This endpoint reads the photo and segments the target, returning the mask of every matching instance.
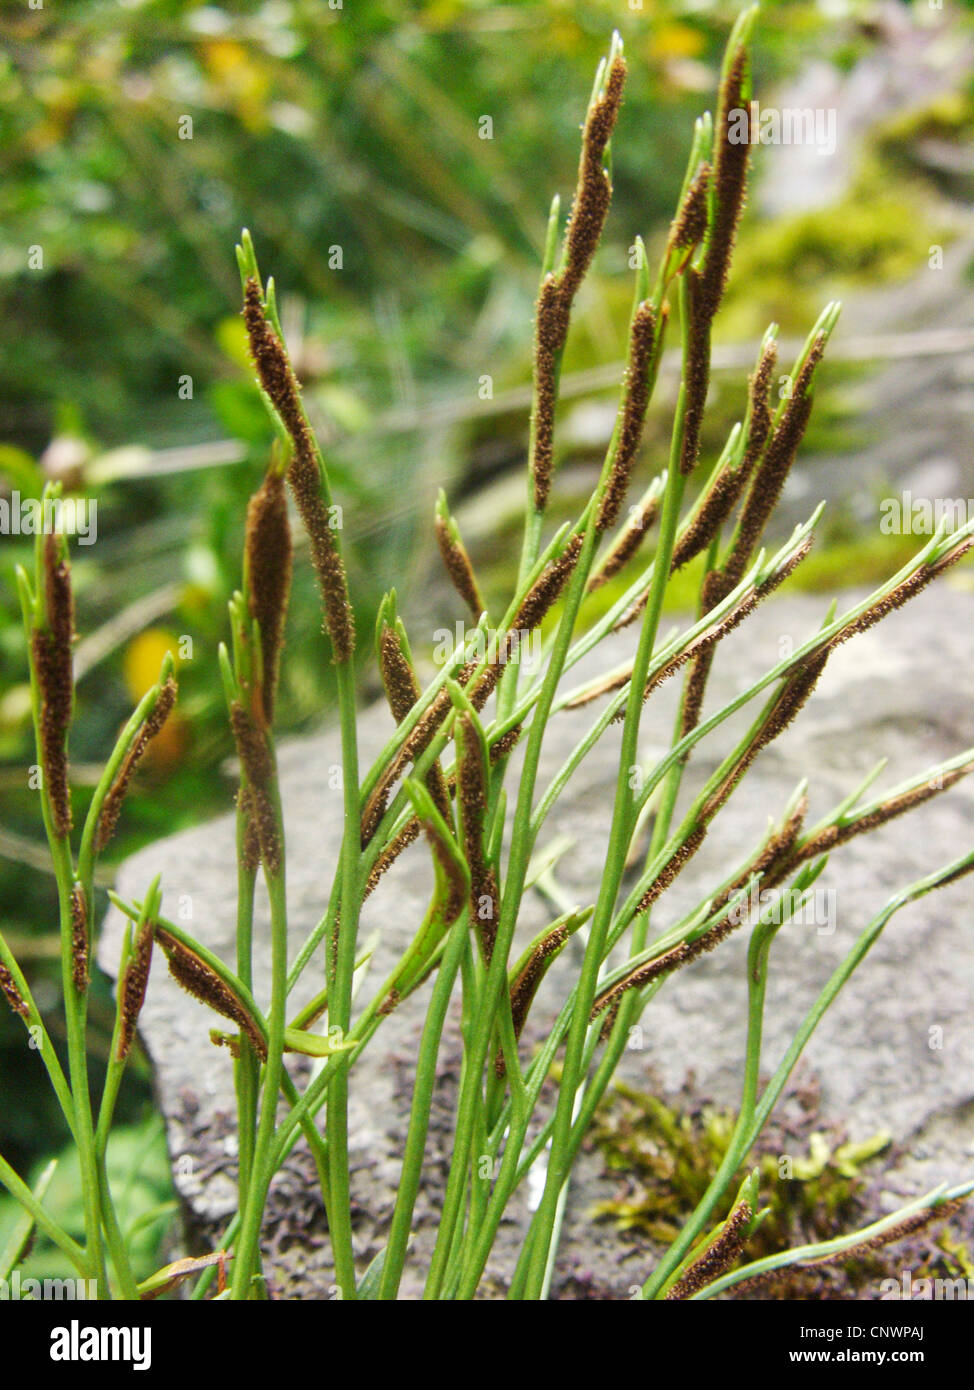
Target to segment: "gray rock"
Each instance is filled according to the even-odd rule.
[[[916,14],[895,2],[874,6],[870,18],[875,29],[868,49],[848,71],[816,57],[778,92],[761,94],[761,106],[819,112],[820,123],[829,112],[834,123],[835,146],[818,143],[771,144],[763,147],[759,198],[762,209],[775,216],[833,204],[847,194],[861,160],[865,141],[877,127],[908,110],[921,110],[963,82],[970,65],[971,49],[969,35],[945,12],[937,25],[918,21]]]
[[[837,1121],[854,1141],[887,1129],[899,1140],[876,1200],[885,1205],[944,1180],[959,1181],[974,1169],[974,939],[970,927],[968,878],[905,910],[894,919],[813,1037],[801,1066],[820,1084],[823,1122]],[[954,573],[879,627],[837,650],[809,707],[780,740],[764,752],[653,919],[661,930],[701,899],[725,871],[747,853],[803,775],[810,777],[810,824],[836,803],[884,755],[890,760],[878,787],[891,785],[974,744],[974,603],[968,572]],[[778,938],[772,955],[764,1061],[770,1073],[819,989],[860,931],[893,892],[970,847],[974,791],[963,782],[939,799],[836,852],[822,880],[819,925],[789,925]],[[189,1218],[188,1242],[214,1239],[235,1208],[232,1080],[229,1056],[208,1042],[212,1016],[176,986],[156,958],[139,1030],[154,1066],[178,1188]],[[745,1022],[744,932],[668,981],[649,1008],[620,1072],[632,1085],[674,1092],[693,1074],[693,1093],[733,1106],[738,1098]],[[418,1034],[428,994],[424,989],[389,1017],[353,1074],[350,1120],[357,1252],[364,1264],[382,1245],[395,1194]],[[342,799],[328,779],[340,758],[336,731],[284,744],[280,760],[288,849],[288,899],[294,951],[323,913],[338,854]],[[123,897],[139,897],[155,872],[163,874],[164,910],[230,962],[234,959],[235,880],[232,815],[158,843],[125,863],[118,886]],[[614,1194],[597,1153],[587,1153],[573,1181],[555,1293],[593,1281],[601,1296],[625,1298],[648,1270],[646,1246],[589,1219],[592,1202]],[[308,1156],[297,1149],[272,1189],[265,1229],[271,1275],[287,1297],[327,1297],[330,1281],[323,1219]],[[567,835],[574,843],[556,869],[561,886],[581,904],[592,901],[604,855],[614,776],[613,739],[586,760],[541,840]],[[721,649],[707,705],[715,708],[820,626],[826,601],[803,597],[770,600]],[[383,979],[420,919],[430,889],[427,853],[414,845],[365,907],[362,932],[382,931],[366,988]],[[417,1234],[402,1294],[417,1296],[431,1245],[450,1145],[458,1052],[455,1018],[444,1043],[429,1146],[430,1173],[417,1210]],[[542,788],[594,716],[591,707],[558,716],[550,726],[539,784]],[[521,1193],[500,1231],[486,1289],[501,1289],[515,1259],[528,1211]],[[643,719],[642,756],[648,760],[668,744],[678,682],[656,693]],[[687,774],[684,802],[727,749],[743,715],[703,742]],[[552,1016],[578,958],[566,950],[535,1006],[535,1026]],[[627,658],[635,629],[614,638],[572,675],[572,684]],[[374,706],[361,719],[365,765],[392,731],[388,712]],[[552,916],[536,892],[527,895],[518,934],[528,937]],[[113,912],[105,924],[99,959],[109,972],[118,958],[121,921]],[[256,980],[267,984],[266,900],[259,900]],[[293,997],[300,1003],[320,987],[324,966],[319,953]]]

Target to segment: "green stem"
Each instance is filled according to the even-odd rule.
[[[68,1083],[42,1018],[25,979],[4,937],[0,932],[0,959],[10,972],[28,1009],[28,1016],[24,1023],[30,1035],[32,1045],[37,1047],[68,1127],[76,1141],[74,1103]]]
[[[630,1029],[645,1007],[645,1000],[641,1000],[638,992],[630,992],[624,996],[603,1057],[573,1125],[579,1142],[590,1124],[596,1108],[609,1084],[625,1048]],[[666,843],[689,754],[685,758],[674,762],[663,785],[663,794],[654,822],[646,864],[651,865]],[[635,957],[645,948],[649,934],[651,909],[635,917],[630,956]],[[691,677],[689,673],[683,682],[671,746],[679,744]],[[711,561],[715,554],[717,542],[716,537],[709,550]],[[574,1144],[571,1151],[571,1162],[578,1147]],[[703,616],[702,602],[699,606],[698,616]]]
[[[448,1007],[469,934],[468,915],[462,912],[451,930],[447,948],[438,970],[420,1044],[405,1149],[378,1297],[382,1300],[395,1300],[401,1280],[415,1203],[420,1185],[440,1043]]]
[[[351,998],[360,905],[359,867],[360,853],[360,819],[358,758],[354,671],[349,661],[337,666],[344,795],[344,829],[341,860],[341,904],[335,972],[329,1004],[329,1027],[340,1027],[343,1038],[348,1032],[351,1020]],[[356,1298],[356,1283],[351,1224],[348,1145],[348,1078],[351,1062],[341,1058],[328,1088],[327,1116],[330,1187],[330,1230],[337,1282],[345,1299]]]
[[[631,678],[606,866],[586,948],[567,1045],[544,1193],[536,1217],[537,1233],[533,1241],[525,1297],[533,1301],[540,1298],[545,1280],[551,1239],[557,1215],[559,1192],[567,1176],[566,1155],[589,1022],[588,1017],[596,990],[605,938],[623,873],[634,816],[629,770],[636,765],[639,729],[646,677],[659,623],[685,483],[679,469],[685,394],[681,383],[670,458],[653,579]]]
[[[232,1296],[236,1301],[250,1297],[252,1280],[258,1256],[258,1244],[266,1196],[274,1172],[273,1155],[277,1101],[282,1082],[287,972],[287,925],[285,875],[283,869],[279,873],[266,875],[271,913],[271,1002],[267,1017],[268,1033],[268,1049],[258,1126],[252,1162],[252,1170],[234,1263]]]
[[[545,730],[584,593],[594,550],[595,536],[593,524],[594,506],[590,503],[582,551],[570,579],[555,646],[528,733],[513,825],[513,832],[496,941],[484,988],[481,1014],[477,1021],[467,1077],[461,1091],[453,1154],[437,1240],[424,1293],[426,1300],[440,1298],[465,1186],[480,1085],[501,993],[507,984],[507,964],[523,892],[533,839],[531,831],[531,809]]]
[[[253,1047],[248,1038],[241,1032],[239,1042],[239,1055],[233,1063],[238,1115],[238,1209],[246,1208],[248,1189],[252,1172],[256,1140],[257,1110],[260,1064]],[[244,846],[247,824],[245,815],[238,807],[237,820],[237,902],[236,969],[238,978],[248,990],[252,990],[252,947],[256,870],[249,868],[245,861]]]
[[[766,910],[752,932],[747,957],[748,1013],[744,1075],[739,1113],[726,1152],[703,1198],[643,1288],[643,1298],[654,1299],[666,1285],[704,1229],[714,1209],[726,1193],[751,1146],[757,1104],[768,960],[771,945],[782,923],[774,922],[775,908]],[[806,875],[799,875],[800,883]]]
[[[100,1153],[96,1159],[99,1188],[107,1247],[116,1277],[120,1296],[127,1301],[139,1301],[138,1285],[133,1271],[124,1235],[119,1224],[109,1181],[106,1156]]]
[[[74,982],[71,897],[74,882],[68,841],[57,839],[52,826],[51,844],[60,901],[61,965],[71,1090],[74,1102],[75,1128],[79,1158],[88,1255],[90,1262],[89,1276],[98,1280],[98,1298],[107,1298],[108,1288],[102,1234],[101,1187],[98,1173],[87,1065],[86,1012],[87,996],[78,992]]]
[[[139,1297],[137,1285],[123,1234],[119,1225],[110,1187],[107,1164],[107,1147],[115,1105],[123,1074],[125,1063],[118,1060],[117,1050],[120,1033],[120,1018],[117,1012],[111,1045],[110,1060],[100,1106],[94,1141],[95,1159],[107,1246],[122,1298],[129,1301],[137,1301]]]

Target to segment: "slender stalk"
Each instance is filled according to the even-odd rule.
[[[260,1065],[250,1040],[241,1034],[239,1041],[239,1056],[234,1059],[234,1075],[237,1098],[238,1130],[238,1209],[244,1209],[247,1204],[247,1194],[252,1172],[256,1139],[257,1111]],[[249,865],[245,851],[247,820],[242,808],[237,809],[237,901],[236,968],[238,979],[248,990],[252,990],[252,947],[256,870]]]
[[[469,925],[467,914],[463,912],[452,927],[444,956],[438,971],[419,1049],[406,1143],[378,1297],[382,1300],[395,1300],[402,1275],[414,1208],[420,1185],[440,1042],[453,987],[468,940]]]
[[[75,987],[74,970],[72,899],[75,879],[68,833],[57,830],[46,779],[41,789],[41,808],[57,885],[61,955],[61,972],[69,1063],[68,1070],[74,1117],[73,1128],[78,1147],[86,1237],[88,1277],[97,1281],[98,1298],[107,1298],[108,1288],[102,1236],[101,1209],[87,1068],[86,1031],[86,992],[80,993]],[[37,625],[44,621],[42,540],[39,535],[37,546],[37,589],[35,597],[22,570],[18,574],[25,630],[29,640]],[[30,666],[32,712],[38,763],[42,768],[45,762],[41,720],[41,694],[36,666],[32,660]]]
[[[107,1243],[121,1296],[124,1300],[137,1301],[139,1297],[137,1285],[123,1233],[119,1225],[109,1182],[107,1164],[107,1149],[116,1102],[125,1068],[125,1059],[120,1056],[123,1004],[120,972],[119,995],[109,1053],[109,1062],[100,1104],[94,1139],[94,1149]],[[122,968],[124,972],[125,955],[123,951]]]
[[[685,483],[678,465],[682,443],[685,388],[680,384],[667,481],[664,497],[654,575],[634,662],[622,742],[607,860],[580,976],[577,1001],[569,1032],[544,1193],[536,1216],[537,1232],[533,1241],[525,1298],[539,1299],[545,1280],[549,1249],[557,1214],[559,1190],[567,1177],[565,1153],[570,1134],[591,1005],[594,998],[606,932],[622,878],[634,817],[630,772],[637,762],[638,735],[646,677],[659,623]]]
[[[470,1078],[461,1091],[453,1154],[437,1239],[423,1298],[440,1298],[465,1184],[477,1107],[480,1079],[489,1049],[493,1021],[507,978],[507,965],[530,856],[531,844],[531,808],[545,729],[584,592],[594,550],[594,533],[591,508],[581,554],[569,582],[558,630],[558,636],[528,735],[520,780],[510,853],[494,950],[483,993],[483,1016],[478,1020],[470,1056]]]
[[[341,910],[336,962],[329,1003],[329,1024],[347,1034],[351,1020],[351,996],[360,906],[359,863],[360,811],[358,789],[358,752],[355,707],[354,669],[349,661],[337,665],[344,796],[344,827],[341,862]],[[334,1256],[336,1279],[345,1299],[356,1298],[356,1281],[352,1242],[348,1152],[348,1074],[351,1063],[340,1059],[328,1088],[328,1162],[330,1178],[330,1234]]]
[[[232,1290],[235,1300],[250,1297],[265,1201],[274,1170],[273,1155],[277,1101],[282,1082],[284,1037],[286,1018],[287,942],[287,923],[285,877],[283,867],[279,872],[266,875],[271,914],[271,1000],[268,1015],[268,1050],[264,1073],[260,1112],[252,1162],[252,1169],[234,1263]]]
[[[0,935],[0,960],[9,972],[28,1011],[24,1023],[37,1047],[70,1133],[76,1141],[74,1103],[68,1083],[40,1012],[28,987],[27,982],[1,932]]]
[[[75,1131],[77,1138],[88,1251],[91,1264],[89,1277],[98,1280],[99,1298],[107,1298],[108,1292],[102,1233],[101,1189],[96,1158],[87,1065],[86,996],[79,996],[75,988],[73,970],[71,897],[73,881],[69,850],[66,842],[52,838],[51,848],[57,877],[60,904],[61,957],[70,1081],[75,1104]]]

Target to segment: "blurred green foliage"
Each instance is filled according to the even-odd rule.
[[[137,1280],[150,1276],[162,1263],[162,1244],[174,1210],[163,1122],[158,1115],[150,1115],[139,1123],[114,1129],[107,1147],[107,1168],[117,1206],[118,1216]],[[55,1220],[76,1240],[85,1237],[77,1150],[71,1147],[56,1155],[56,1166],[46,1190],[45,1206]],[[21,1279],[63,1278],[74,1271],[65,1267],[65,1256],[43,1234],[37,1234],[27,1258],[17,1263]],[[24,1216],[14,1199],[4,1195],[0,1197],[0,1255]],[[39,1170],[27,1174],[32,1187],[41,1175]]]

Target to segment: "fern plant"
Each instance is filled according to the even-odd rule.
[[[617,419],[596,486],[577,517],[550,533],[559,373],[576,296],[599,244],[610,203],[609,151],[627,73],[617,35],[597,73],[584,124],[578,182],[567,224],[553,201],[537,302],[525,524],[515,589],[502,617],[490,623],[462,536],[442,496],[433,521],[439,552],[472,622],[430,684],[421,689],[394,592],[380,610],[373,650],[396,728],[371,768],[359,766],[354,672],[360,651],[328,476],[285,346],[272,281],[263,282],[248,233],[238,248],[246,329],[260,390],[279,436],[266,475],[247,510],[244,572],[219,662],[239,763],[237,959],[225,962],[161,912],[158,880],[134,903],[112,898],[127,919],[108,1081],[96,1106],[87,1079],[85,1046],[96,862],[112,835],[138,762],[178,698],[171,661],[134,712],[108,761],[75,845],[67,753],[72,701],[73,602],[65,539],[38,536],[35,574],[18,576],[29,647],[43,814],[58,882],[68,1065],[65,1071],[23,972],[0,936],[0,988],[35,1040],[80,1155],[86,1228],[83,1244],[70,1236],[2,1158],[0,1179],[26,1210],[0,1276],[14,1268],[35,1225],[104,1297],[149,1298],[190,1280],[196,1299],[262,1297],[261,1225],[271,1179],[298,1142],[309,1145],[321,1184],[337,1284],[344,1299],[396,1299],[408,1258],[447,1012],[458,999],[462,1013],[462,1069],[438,1233],[425,1276],[426,1299],[474,1299],[510,1198],[546,1153],[544,1187],[507,1285],[510,1299],[547,1298],[572,1166],[634,1026],[670,977],[737,931],[749,931],[747,1033],[738,1114],[726,1152],[703,1197],[641,1288],[645,1299],[702,1299],[770,1277],[780,1268],[876,1248],[953,1211],[974,1186],[941,1187],[848,1236],[748,1262],[748,1241],[763,1216],[759,1174],[746,1160],[817,1023],[898,908],[974,869],[971,850],[899,892],[862,931],[808,1013],[769,1081],[759,1084],[766,980],[778,930],[800,910],[832,853],[951,785],[974,767],[973,749],[869,801],[867,781],[810,828],[803,784],[751,855],[727,869],[694,909],[656,931],[657,908],[758,756],[804,708],[835,647],[871,628],[933,581],[974,545],[974,522],[949,535],[944,527],[874,594],[825,613],[821,627],[745,690],[704,718],[703,700],[718,646],[808,555],[821,507],[771,554],[760,545],[807,427],[816,376],[839,312],[829,304],[811,330],[780,399],[772,398],[778,348],[773,325],[761,340],[741,419],[710,466],[700,458],[713,324],[721,303],[746,186],[751,143],[733,139],[750,99],[749,47],[756,6],[734,25],[721,75],[716,117],[697,121],[681,198],[654,277],[641,241]],[[116,1095],[135,1037],[153,953],[161,952],[178,981],[219,1018],[211,1038],[232,1051],[238,1104],[239,1206],[218,1250],[135,1281],[104,1161]],[[288,956],[286,854],[272,725],[292,567],[288,491],[307,533],[339,695],[345,827],[339,868],[319,922],[295,957]],[[349,1184],[348,1090],[367,1081],[371,1042],[390,1013],[417,990],[427,1002],[396,1199],[385,1247],[365,1270],[354,1259]],[[590,905],[561,914],[528,944],[516,940],[533,850],[585,758],[604,755],[606,733],[621,723],[611,829]],[[415,840],[430,852],[435,883],[428,909],[393,972],[356,1007],[360,908]],[[670,317],[678,318],[682,364],[668,463],[635,503],[627,501]],[[646,776],[635,777],[645,704],[669,678],[683,682],[671,747]],[[542,978],[572,935],[584,942],[580,964],[555,1018],[531,1018],[540,1042],[528,1056],[522,1035]],[[687,763],[746,705],[757,711],[680,818],[676,812]],[[561,710],[592,704],[592,724],[548,785],[538,785],[543,740]],[[671,576],[696,557],[705,556],[697,610],[674,636],[660,636],[660,617]],[[627,668],[573,689],[567,676],[580,659],[622,628],[633,634]],[[263,873],[271,906],[271,979],[253,978],[254,885]],[[295,1012],[288,1003],[296,982],[321,971],[312,1003]],[[634,841],[652,805],[649,853],[628,880]],[[289,1052],[318,1059],[301,1090],[285,1059]],[[547,618],[540,667],[519,660]],[[555,1072],[558,1102],[549,1113],[538,1102]],[[608,605],[591,597],[611,579],[621,591]],[[689,480],[706,473],[687,507]]]

